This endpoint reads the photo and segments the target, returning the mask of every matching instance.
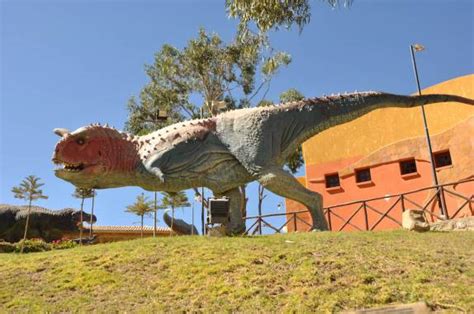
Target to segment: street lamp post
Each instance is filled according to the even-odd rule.
[[[426,116],[424,105],[422,103],[421,108],[426,139],[429,152],[430,159],[430,163],[432,171],[433,182],[437,189],[437,196],[442,216],[445,217],[447,213],[446,210],[443,194],[439,192],[438,185],[438,180],[437,176],[432,148],[428,126]],[[421,95],[421,91],[418,73],[415,56],[415,52],[421,51],[425,50],[423,46],[419,44],[410,44],[410,49],[413,67],[415,77],[417,85],[418,94]]]

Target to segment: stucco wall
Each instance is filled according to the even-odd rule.
[[[389,108],[374,111],[358,119],[325,131],[313,137],[303,144],[303,153],[306,165],[305,186],[322,194],[325,207],[353,201],[385,196],[383,200],[370,202],[370,206],[383,211],[389,208],[396,199],[388,196],[429,186],[433,183],[420,108],[403,109],[399,108]],[[474,107],[456,103],[443,103],[425,106],[434,152],[449,149],[453,162],[452,166],[441,168],[437,170],[440,183],[446,183],[474,177]],[[468,75],[441,83],[423,90],[423,94],[441,93],[454,94],[474,99],[474,75]],[[399,161],[408,158],[416,158],[417,174],[409,176],[401,176]],[[356,184],[354,170],[370,166],[372,182],[364,184]],[[365,228],[366,221],[362,210],[351,219],[352,226],[347,224],[343,230],[358,230],[353,226]],[[337,188],[327,189],[325,185],[324,174],[339,173],[341,186]],[[410,195],[411,201],[421,205],[432,197],[433,191],[424,191]],[[353,214],[359,205],[335,208],[334,212],[346,219]],[[474,190],[474,184],[470,183],[456,186],[454,191],[466,195],[471,195]],[[398,225],[389,219],[383,219],[374,229],[398,228]],[[463,203],[462,199],[448,196],[447,201],[452,214],[455,207]],[[375,225],[381,215],[368,209],[369,227]],[[395,206],[389,214],[397,220],[401,219],[401,206]],[[342,219],[332,217],[333,229],[337,230],[345,224]],[[301,204],[295,205],[295,202],[287,202],[287,212],[303,208]],[[458,215],[472,215],[470,207],[466,206]],[[439,215],[439,209],[434,203],[429,209]],[[305,226],[298,225],[299,230]]]

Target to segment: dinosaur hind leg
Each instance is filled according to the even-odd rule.
[[[225,196],[229,198],[230,204],[229,203],[230,215],[230,222],[225,226],[227,235],[234,235],[243,234],[245,231],[245,222],[243,218],[241,210],[241,206],[242,196],[239,188],[234,188],[225,192],[218,193],[214,192],[214,195],[217,197]]]
[[[322,209],[322,198],[320,194],[307,189],[296,180],[290,173],[278,168],[274,168],[260,177],[258,181],[270,191],[283,197],[291,199],[301,203],[307,207],[311,215],[313,222],[312,230],[328,230],[327,224]]]

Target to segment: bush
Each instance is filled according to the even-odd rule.
[[[54,241],[51,243],[52,249],[58,250],[63,249],[67,249],[75,247],[79,245],[75,242],[71,240],[65,239],[61,239],[63,240],[58,240]]]
[[[36,252],[42,252],[51,250],[52,248],[51,244],[45,242],[44,240],[40,239],[28,239],[24,241],[24,248],[23,252],[25,253]],[[20,252],[21,248],[21,244],[23,243],[23,240],[20,241],[16,243],[15,244],[15,252]]]
[[[2,241],[0,239],[0,253],[7,253],[15,251],[15,245],[11,243]]]

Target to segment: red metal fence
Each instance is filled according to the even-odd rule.
[[[474,195],[474,178],[468,180],[428,187],[398,194],[388,195],[371,199],[361,200],[325,207],[324,214],[327,220],[328,226],[331,231],[368,231],[397,228],[401,227],[401,217],[403,212],[408,209],[417,209],[423,211],[428,221],[444,220],[458,217],[462,214],[470,216],[474,215],[473,209]],[[287,232],[300,231],[308,231],[311,226],[311,218],[307,210],[293,212],[269,214],[249,217],[245,217],[246,222],[253,222],[250,227],[246,230],[245,234],[262,234],[262,228],[266,227],[279,234],[286,227]],[[282,225],[278,226],[269,222],[270,217],[286,216],[286,220]],[[446,211],[443,216],[440,202],[444,202]]]

